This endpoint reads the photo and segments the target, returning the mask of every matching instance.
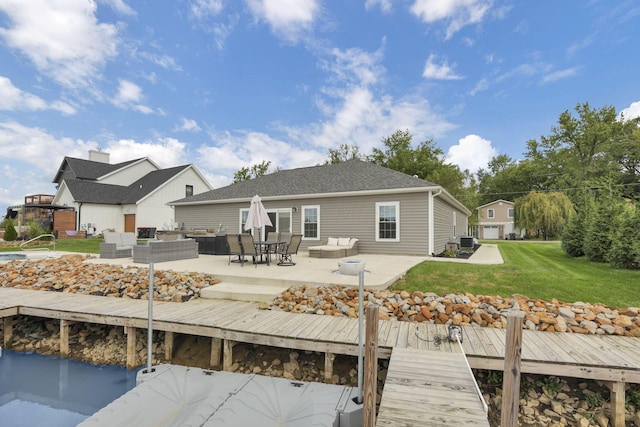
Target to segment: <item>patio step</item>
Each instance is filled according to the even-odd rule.
[[[288,288],[288,285],[265,285],[247,284],[223,281],[215,285],[204,288],[200,292],[200,297],[207,299],[223,299],[253,302],[270,302],[278,295]]]

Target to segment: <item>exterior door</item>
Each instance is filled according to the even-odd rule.
[[[124,217],[124,232],[134,232],[135,234],[135,214],[125,214]]]

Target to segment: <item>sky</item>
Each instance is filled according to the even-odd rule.
[[[475,173],[493,157],[503,153],[516,160],[523,158],[527,141],[549,135],[561,113],[587,101],[594,108],[612,106],[627,119],[640,115],[640,75],[637,70],[640,39],[640,1],[576,0],[551,1],[459,0],[0,0],[0,217],[9,205],[20,205],[28,194],[56,194],[52,181],[65,156],[87,159],[89,150],[108,151],[112,164],[148,156],[162,168],[193,163],[215,188],[231,184],[235,171],[269,160],[272,170],[313,166],[328,160],[329,150],[348,143],[368,155],[396,130],[409,130],[416,145],[431,139],[443,153],[443,160]]]

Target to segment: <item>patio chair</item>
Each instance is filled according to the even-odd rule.
[[[288,232],[281,232],[280,235],[279,240],[284,243],[283,244],[287,245],[290,243],[291,239],[292,233]]]
[[[278,265],[281,266],[292,266],[297,264],[293,260],[292,256],[297,254],[302,238],[302,234],[293,234],[289,243],[281,245],[278,249],[278,254],[279,258]]]
[[[256,261],[256,257],[260,255],[257,248],[252,235],[245,233],[240,234],[240,244],[242,248],[242,252],[243,260],[245,256],[252,256],[253,261],[256,267],[257,267]],[[241,264],[244,266],[244,263]]]
[[[237,261],[233,262],[239,262],[243,265],[246,260],[244,259],[243,254],[242,248],[240,244],[240,236],[237,234],[226,234],[226,240],[228,251],[229,258],[228,265],[231,263],[234,256],[237,257]]]
[[[280,233],[273,231],[268,231],[265,240],[268,241],[278,241],[278,234]]]

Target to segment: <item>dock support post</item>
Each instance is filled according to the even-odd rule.
[[[171,331],[165,331],[164,341],[165,349],[165,361],[167,362],[171,362],[172,360],[173,355],[174,337],[174,333]]]
[[[377,382],[378,360],[378,332],[379,310],[377,305],[367,306],[366,313],[366,335],[365,350],[364,395],[363,418],[363,427],[374,427],[376,418]]]
[[[136,357],[136,328],[129,326],[125,326],[125,332],[127,336],[127,352],[126,369],[132,369],[135,367]]]
[[[324,376],[325,382],[330,384],[332,380],[334,363],[336,355],[333,353],[326,352],[325,355],[324,372]]]
[[[211,339],[211,349],[210,360],[209,364],[211,369],[220,369],[220,362],[222,355],[222,339],[213,337]]]
[[[3,319],[3,324],[4,344],[4,348],[9,349],[12,347],[12,338],[13,332],[12,328],[13,324],[13,316],[8,316]]]
[[[223,343],[223,371],[230,371],[233,363],[232,349],[236,342],[231,340],[226,339]]]
[[[610,389],[611,421],[613,427],[625,427],[625,383],[617,381],[607,381],[603,383]]]
[[[518,423],[521,367],[522,337],[522,326],[524,314],[521,310],[511,312],[508,314],[504,364],[503,385],[503,395],[501,413],[501,427],[517,427]]]
[[[69,333],[71,322],[61,318],[60,323],[60,356],[65,358],[69,356]]]

